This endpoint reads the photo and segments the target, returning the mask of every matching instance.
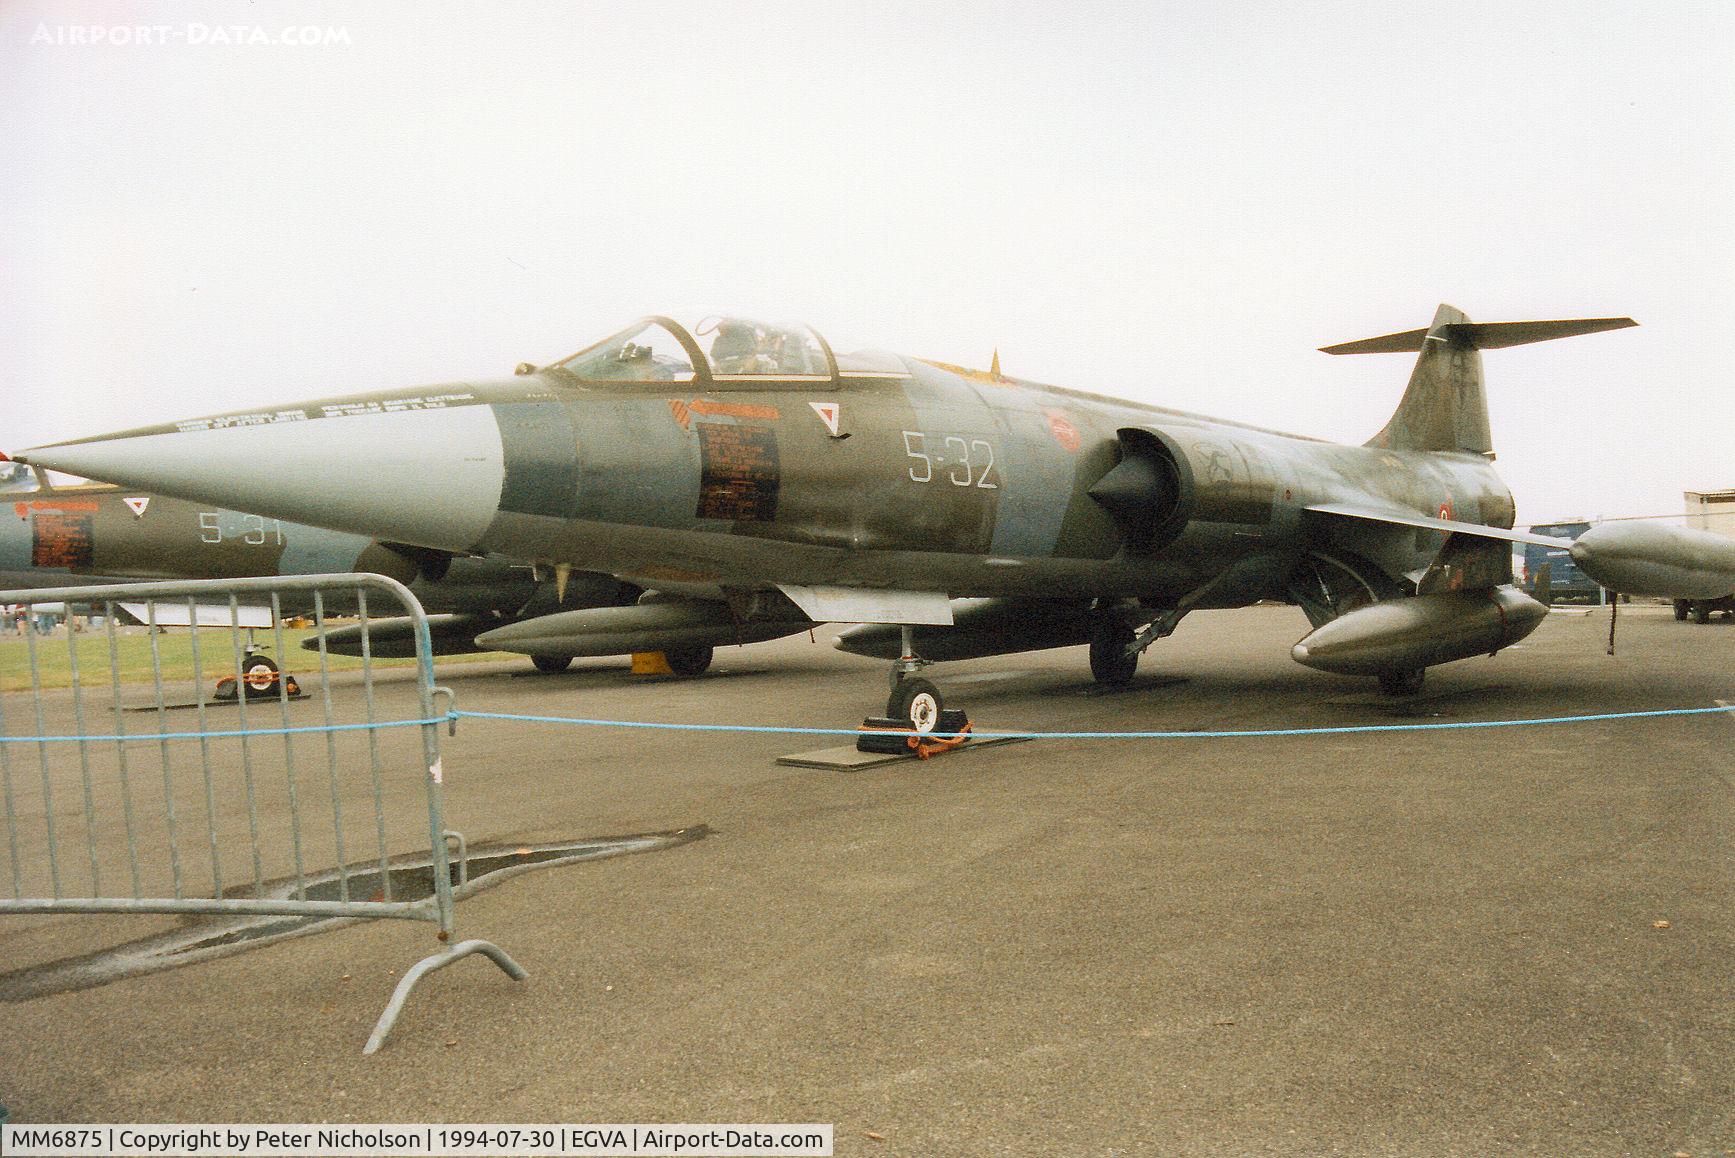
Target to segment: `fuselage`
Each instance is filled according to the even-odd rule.
[[[756,375],[747,380],[596,381],[557,365],[499,381],[381,392],[185,422],[37,450],[31,461],[276,517],[443,551],[489,553],[612,573],[642,586],[703,595],[775,584],[822,584],[1029,598],[1135,598],[1162,607],[1194,592],[1194,606],[1229,606],[1281,596],[1299,561],[1311,552],[1347,549],[1392,577],[1417,574],[1437,555],[1443,535],[1403,528],[1363,529],[1348,543],[1305,509],[1323,502],[1366,502],[1435,517],[1510,527],[1512,499],[1485,456],[1348,446],[886,354],[837,359],[832,374]],[[1174,518],[1157,542],[1131,544],[1123,521],[1088,492],[1141,441],[1175,464]],[[245,462],[277,464],[270,470],[239,471]]]

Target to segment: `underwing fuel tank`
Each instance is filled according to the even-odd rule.
[[[807,618],[737,621],[726,602],[686,599],[645,602],[631,606],[590,608],[545,615],[499,627],[475,637],[478,648],[536,655],[592,657],[677,648],[760,642],[798,633],[814,625]]]
[[[435,614],[427,616],[433,656],[441,656],[478,653],[483,650],[474,644],[475,636],[497,621],[493,616],[464,614]],[[408,616],[369,619],[367,637],[368,654],[374,658],[414,658],[417,654],[414,620]],[[363,654],[363,626],[358,623],[330,629],[324,633],[325,649],[330,654],[359,657]],[[313,636],[302,641],[301,647],[311,651],[319,650],[321,637]]]
[[[1735,540],[1713,533],[1694,529],[1635,522],[1608,522],[1590,528],[1571,544],[1570,555],[1582,570],[1603,587],[1622,594],[1683,599],[1716,599],[1735,593]]]
[[[1511,586],[1503,586],[1472,591],[1449,592],[1378,602],[1347,613],[1317,628],[1293,647],[1292,658],[1306,666],[1337,674],[1366,675],[1412,671],[1480,654],[1490,654],[1527,637],[1546,616],[1548,608]]]

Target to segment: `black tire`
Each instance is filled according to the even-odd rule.
[[[675,675],[683,677],[695,677],[707,671],[713,661],[714,649],[709,645],[694,646],[666,649],[663,654],[670,669]]]
[[[574,657],[570,656],[535,654],[531,656],[532,664],[539,672],[552,675],[565,671],[571,666]]]
[[[899,680],[888,699],[885,715],[902,723],[908,722],[918,734],[928,734],[937,726],[943,706],[943,698],[935,685],[926,679],[907,677]]]
[[[1707,603],[1700,601],[1693,601],[1691,610],[1693,622],[1697,624],[1706,624],[1710,621],[1711,609]]]
[[[1673,600],[1673,610],[1675,621],[1686,621],[1690,611],[1691,601],[1682,599]]]
[[[1378,677],[1381,690],[1390,696],[1414,696],[1422,691],[1425,680],[1426,668],[1420,668],[1400,671],[1381,672]]]
[[[277,696],[278,688],[278,667],[269,657],[255,654],[244,656],[241,669],[242,678],[247,696],[252,699],[273,698]]]
[[[1089,646],[1089,661],[1092,674],[1098,684],[1107,687],[1123,687],[1131,681],[1137,669],[1139,655],[1126,653],[1134,637],[1132,629],[1123,621],[1117,618],[1103,618],[1094,629]]]

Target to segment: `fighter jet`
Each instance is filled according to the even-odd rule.
[[[1365,446],[1350,446],[1148,405],[885,352],[839,355],[811,328],[716,316],[691,326],[651,316],[548,366],[521,364],[512,379],[370,393],[196,419],[31,449],[22,461],[443,552],[498,554],[608,574],[645,591],[634,604],[554,613],[481,634],[478,645],[552,656],[663,648],[699,672],[716,644],[776,638],[824,621],[852,623],[840,647],[893,661],[887,714],[931,729],[942,705],[938,688],[917,674],[927,662],[1084,643],[1099,682],[1126,684],[1142,652],[1194,610],[1281,600],[1299,606],[1314,627],[1291,654],[1314,669],[1375,677],[1392,693],[1416,692],[1428,667],[1505,648],[1535,629],[1546,609],[1511,585],[1514,503],[1494,467],[1479,351],[1633,326],[1630,317],[1478,324],[1442,305],[1428,327],[1325,348],[1329,354],[1412,352],[1419,355],[1397,412]],[[1637,545],[1619,537],[1579,561],[1591,573],[1626,578],[1640,565],[1659,586],[1690,584],[1701,546],[1685,532]]]
[[[6,488],[0,503],[0,590],[51,588],[158,579],[210,579],[364,571],[387,575],[409,586],[428,612],[436,655],[483,651],[473,643],[479,633],[511,623],[520,615],[538,615],[561,609],[552,580],[535,578],[530,567],[496,557],[472,558],[381,542],[365,537],[98,483],[51,483],[20,464],[4,463],[0,478]],[[639,593],[605,577],[579,576],[568,580],[565,607],[630,600]],[[415,645],[409,620],[375,616],[369,623],[370,651],[378,656],[404,654]],[[228,605],[197,613],[175,603],[154,608],[156,623],[185,627],[196,613],[202,622],[227,623]],[[360,626],[346,626],[327,632],[327,649],[342,654],[360,654]],[[279,601],[285,614],[311,613],[311,605],[290,599]],[[248,623],[268,622],[269,608],[246,608],[242,617]],[[334,591],[324,606],[332,612],[352,611]],[[131,613],[142,617],[145,609],[122,604]]]

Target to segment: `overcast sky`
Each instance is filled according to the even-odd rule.
[[[1485,354],[1496,448],[1522,520],[1679,511],[1682,490],[1735,487],[1731,291],[1735,258],[1735,6],[1723,3],[934,4],[930,3],[648,4],[85,4],[2,0],[0,41],[0,449],[250,405],[509,372],[517,361],[551,361],[643,313],[721,310],[810,321],[842,349],[872,346],[981,366],[997,346],[1006,372],[1359,444],[1380,428],[1403,390],[1409,355],[1330,358],[1316,346],[1425,325],[1441,300],[1487,321],[1631,314],[1643,328]]]

